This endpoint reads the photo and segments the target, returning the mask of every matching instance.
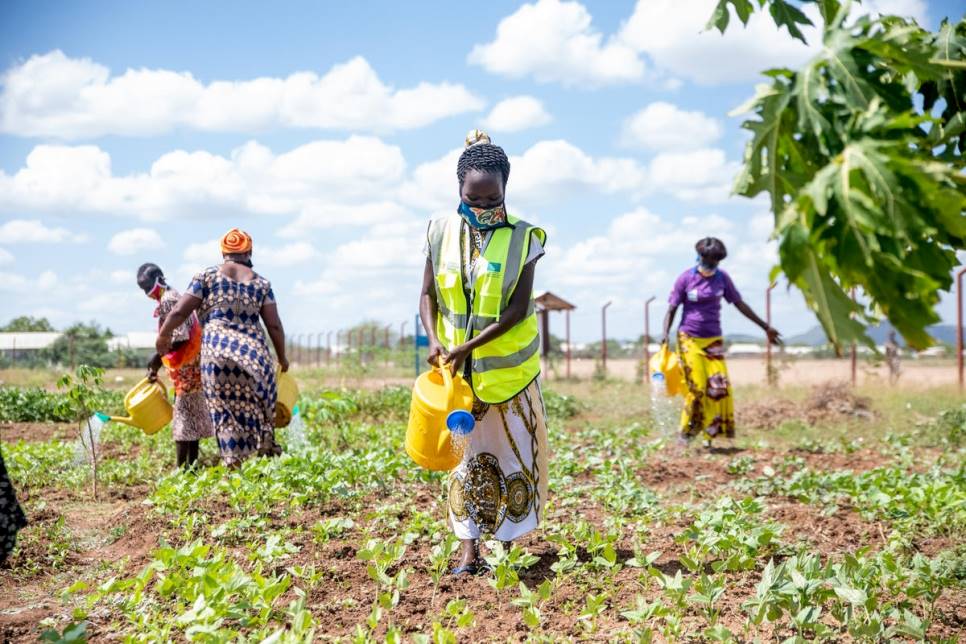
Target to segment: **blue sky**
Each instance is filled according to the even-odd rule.
[[[763,20],[726,36],[701,32],[712,0],[578,3],[543,0],[532,3],[118,3],[6,2],[0,14],[0,321],[21,314],[46,315],[58,326],[92,318],[120,332],[152,329],[151,306],[134,285],[134,271],[142,261],[156,261],[181,288],[193,273],[219,260],[213,241],[233,225],[253,233],[256,268],[273,282],[289,332],[325,332],[371,318],[396,324],[414,313],[421,271],[421,238],[428,217],[456,207],[455,159],[467,129],[483,126],[514,162],[507,196],[509,209],[549,229],[548,253],[537,271],[537,289],[550,289],[578,304],[573,330],[578,340],[597,337],[600,304],[613,299],[610,326],[619,337],[640,334],[643,298],[658,295],[657,321],[674,277],[693,262],[693,241],[707,233],[724,237],[732,254],[725,265],[750,303],[758,310],[774,253],[766,204],[727,196],[745,138],[728,112],[752,93],[758,69],[802,61],[809,53]],[[933,26],[956,9],[953,2],[878,0],[871,8],[912,15]],[[775,324],[788,335],[814,325],[797,293],[776,293]],[[750,332],[754,328],[731,310],[724,315],[728,332]],[[954,314],[948,297],[940,310],[948,320]]]

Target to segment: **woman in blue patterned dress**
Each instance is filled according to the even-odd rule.
[[[224,263],[197,274],[160,329],[156,347],[159,353],[168,352],[173,330],[196,310],[203,326],[201,359],[202,385],[223,461],[227,466],[235,467],[251,455],[278,455],[282,451],[275,441],[274,424],[276,397],[276,367],[261,327],[263,321],[273,345],[282,371],[288,371],[284,334],[270,282],[251,269],[252,242],[249,234],[233,228],[222,238],[221,245]]]

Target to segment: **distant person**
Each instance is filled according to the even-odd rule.
[[[721,298],[732,304],[748,318],[763,329],[772,343],[781,344],[780,333],[765,323],[742,299],[728,274],[718,266],[728,255],[723,241],[709,236],[696,243],[697,265],[688,269],[677,278],[669,298],[669,307],[664,322],[663,344],[668,344],[672,325],[678,308],[683,305],[683,313],[677,336],[677,348],[683,370],[687,390],[681,424],[682,442],[686,443],[703,434],[706,447],[710,447],[714,438],[722,435],[733,439],[735,432],[735,426],[732,389],[725,361],[725,350],[720,320]]]
[[[171,351],[165,355],[157,353],[151,358],[148,368],[148,378],[154,382],[162,365],[166,366],[175,391],[175,402],[172,423],[172,432],[175,443],[177,466],[184,468],[192,467],[198,459],[200,439],[213,436],[213,430],[202,387],[200,363],[202,331],[197,315],[192,312],[183,323],[172,330],[171,337]],[[145,263],[138,269],[137,283],[148,297],[158,302],[154,315],[158,320],[158,328],[162,327],[181,297],[179,292],[168,285],[160,267],[152,263]]]
[[[157,351],[162,354],[170,351],[174,331],[197,310],[203,327],[201,358],[202,385],[223,462],[230,467],[237,467],[251,455],[278,455],[282,451],[275,441],[274,426],[276,398],[276,367],[261,326],[263,321],[273,344],[282,372],[288,369],[283,328],[270,282],[252,270],[252,239],[247,233],[233,228],[220,240],[224,263],[197,274],[161,327],[157,341]]]
[[[4,563],[15,548],[18,531],[27,525],[26,517],[18,502],[14,488],[8,476],[2,454],[0,450],[0,564]]]
[[[901,374],[900,354],[901,352],[899,344],[897,340],[895,330],[889,332],[885,347],[886,360],[889,371],[889,380],[891,385],[897,384]]]
[[[429,361],[462,374],[472,386],[476,399],[473,410],[477,425],[469,435],[461,463],[451,472],[448,488],[449,521],[462,546],[458,563],[452,574],[476,574],[487,569],[479,558],[478,541],[485,534],[507,543],[537,529],[547,498],[547,438],[542,394],[538,381],[540,367],[538,326],[532,302],[535,265],[544,253],[545,231],[506,213],[505,191],[511,167],[503,149],[492,144],[488,135],[474,129],[466,139],[466,147],[456,164],[460,203],[457,211],[430,221],[419,313],[430,342]]]

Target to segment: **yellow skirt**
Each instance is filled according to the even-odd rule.
[[[733,396],[724,355],[724,346],[722,337],[697,338],[678,333],[678,352],[686,386],[685,403],[681,421],[682,433],[689,438],[702,434],[709,440],[722,434],[730,438],[734,436],[735,430]]]

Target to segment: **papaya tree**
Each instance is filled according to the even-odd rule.
[[[742,126],[751,133],[734,191],[743,196],[767,195],[774,218],[774,236],[779,242],[779,265],[773,270],[773,279],[781,273],[801,291],[834,345],[858,341],[870,344],[864,324],[886,317],[913,348],[924,348],[933,342],[926,328],[940,320],[936,310],[941,292],[950,290],[958,252],[966,247],[966,176],[963,172],[963,154],[966,147],[966,20],[944,21],[935,33],[908,18],[888,15],[863,15],[857,2],[821,0],[796,5],[784,0],[719,0],[707,26],[725,32],[733,14],[745,25],[753,12],[768,10],[776,24],[787,29],[790,37],[807,40],[802,28],[815,22],[822,40],[813,57],[799,69],[776,68],[763,72],[769,79],[736,114],[751,114]],[[857,305],[848,294],[858,288],[867,304]]]

